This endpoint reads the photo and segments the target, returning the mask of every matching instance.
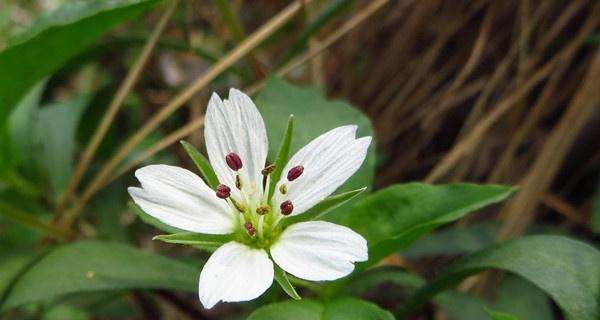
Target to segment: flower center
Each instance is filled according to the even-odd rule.
[[[238,233],[241,241],[249,245],[260,248],[268,248],[278,237],[282,230],[280,223],[283,218],[292,214],[294,209],[292,200],[282,198],[288,193],[289,183],[299,178],[304,173],[304,168],[301,164],[292,168],[287,172],[287,182],[280,184],[273,197],[269,198],[270,183],[277,183],[271,181],[271,174],[276,169],[274,164],[268,165],[260,171],[264,181],[250,181],[251,174],[239,170],[243,168],[243,160],[236,152],[231,152],[225,156],[226,165],[235,173],[235,187],[237,191],[233,193],[230,185],[219,184],[215,193],[217,197],[223,199],[227,202],[238,217],[239,224]],[[279,201],[271,206],[272,201]]]

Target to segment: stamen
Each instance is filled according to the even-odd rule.
[[[279,190],[281,194],[285,195],[287,192],[287,184],[283,183],[285,184],[280,185]]]
[[[237,189],[241,190],[243,185],[242,182],[241,177],[238,175],[236,175],[236,179],[235,184]]]
[[[245,206],[235,201],[232,201],[235,207],[240,213],[244,213],[246,210]]]
[[[216,194],[218,198],[224,199],[228,198],[231,194],[231,189],[227,186],[223,184],[221,184],[217,187],[216,192]]]
[[[287,177],[288,181],[293,181],[302,175],[304,169],[305,168],[301,165],[291,168],[288,172]]]
[[[266,166],[261,172],[263,176],[266,176],[272,173],[276,168],[277,167],[273,164],[269,164],[271,165]]]
[[[265,215],[271,212],[271,207],[268,205],[261,205],[256,209],[256,213],[260,215]]]
[[[281,212],[282,214],[286,216],[292,213],[292,212],[294,208],[292,202],[289,200],[285,200],[287,201],[282,202],[280,206]]]
[[[253,226],[251,222],[246,222],[245,224],[244,222],[244,227],[247,231],[250,236],[254,236],[256,234],[256,230]]]
[[[227,164],[232,170],[237,171],[242,168],[243,164],[241,159],[237,154],[232,152],[233,153],[229,153],[225,158]]]

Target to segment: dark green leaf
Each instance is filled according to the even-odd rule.
[[[37,153],[38,159],[48,175],[51,187],[56,199],[60,198],[65,189],[72,171],[74,155],[76,135],[76,131],[81,116],[90,99],[91,96],[85,95],[73,98],[41,108],[39,111],[36,131],[38,142],[41,147],[41,152]]]
[[[68,294],[106,290],[115,290],[145,288],[155,288],[181,290],[194,293],[197,289],[198,269],[181,262],[139,250],[135,248],[121,244],[95,241],[82,241],[76,243],[65,245],[55,248],[30,267],[17,281],[1,303],[0,310],[5,310],[18,306],[50,298]]]
[[[361,193],[366,190],[366,187],[360,189],[347,192],[329,197],[323,200],[318,203],[313,207],[303,214],[297,215],[292,216],[283,220],[282,224],[285,226],[304,221],[313,220],[319,219],[326,214],[352,200]]]
[[[216,189],[219,184],[218,179],[209,161],[193,146],[189,143],[183,140],[179,142],[183,145],[185,150],[200,171],[202,175],[207,183],[212,189]]]
[[[300,300],[301,298],[298,294],[293,286],[290,282],[285,272],[280,267],[275,264],[274,265],[274,275],[275,279],[279,284],[284,291],[285,292],[292,298],[296,300]]]
[[[56,11],[47,16],[37,19],[35,24],[28,29],[17,39],[12,39],[11,45],[0,53],[0,100],[2,104],[0,111],[0,124],[3,124],[19,99],[36,83],[46,76],[55,71],[70,58],[85,48],[101,35],[119,23],[141,13],[158,1],[152,0],[119,0],[117,1],[82,1],[71,3],[66,3]]]
[[[486,249],[458,261],[442,272],[432,281],[417,292],[399,311],[400,315],[405,316],[412,313],[415,309],[439,292],[458,283],[463,279],[471,275],[491,268],[505,270],[516,274],[533,283],[551,296],[563,311],[568,319],[587,320],[592,320],[600,318],[600,305],[597,300],[600,292],[600,252],[594,248],[584,243],[560,236],[529,236],[500,244]]]
[[[289,116],[294,113],[294,136],[290,149],[295,152],[315,138],[322,134],[339,126],[346,125],[358,125],[357,136],[373,136],[373,130],[369,119],[357,109],[345,102],[339,101],[326,101],[321,90],[314,88],[304,88],[295,86],[275,77],[270,77],[261,91],[255,101],[261,112],[266,124],[269,141],[273,142],[281,140],[285,133]],[[369,152],[362,166],[337,192],[344,192],[372,186],[375,167],[375,143],[373,142],[369,148]],[[328,214],[327,220],[337,221],[350,205],[346,205]],[[270,159],[274,159],[277,151],[277,145],[272,143],[269,145],[270,151]]]
[[[422,235],[441,225],[457,220],[468,213],[504,199],[513,192],[515,188],[498,185],[454,184],[435,186],[419,183],[410,183],[386,188],[361,200],[353,206],[350,212],[343,217],[342,223],[363,235],[369,242],[369,261],[362,264],[362,267],[374,264],[384,257],[400,250]]]
[[[248,320],[278,319],[295,320],[344,320],[348,319],[367,320],[389,320],[395,318],[387,311],[383,310],[376,305],[369,302],[352,298],[346,298],[335,300],[325,304],[312,300],[289,301],[268,305],[260,308],[253,312],[248,318]]]
[[[169,243],[182,244],[192,245],[200,248],[213,249],[217,248],[223,244],[232,240],[232,235],[224,235],[204,234],[196,233],[184,232],[180,233],[165,235],[158,235],[152,238],[154,240],[158,240]]]
[[[275,187],[280,178],[283,169],[286,165],[290,155],[290,150],[293,133],[293,124],[294,116],[290,115],[288,119],[286,128],[282,139],[274,162],[275,170],[271,173],[270,178],[270,182],[268,200],[273,196]]]
[[[488,308],[484,308],[485,311],[490,318],[492,320],[518,320],[520,319],[511,314],[502,312],[495,311]]]

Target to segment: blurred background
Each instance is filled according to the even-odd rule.
[[[520,190],[505,203],[469,217],[418,242],[399,255],[386,259],[383,264],[398,265],[428,277],[457,257],[497,241],[539,231],[561,233],[597,244],[600,227],[600,55],[600,1],[516,0],[434,0],[360,1],[356,0],[270,1],[182,0],[178,2],[162,2],[94,38],[36,85],[40,111],[65,106],[65,113],[39,113],[39,126],[51,128],[69,127],[76,138],[70,143],[60,134],[48,132],[32,140],[33,128],[24,115],[10,115],[25,124],[11,131],[22,148],[34,148],[38,145],[71,148],[73,157],[42,151],[19,165],[18,176],[6,173],[0,188],[12,203],[25,203],[33,193],[38,200],[37,205],[25,204],[14,210],[7,201],[0,202],[0,231],[1,245],[14,250],[45,241],[18,223],[24,207],[40,213],[44,221],[76,219],[66,209],[75,196],[89,203],[71,236],[127,240],[157,251],[166,250],[150,240],[152,232],[138,221],[127,203],[126,186],[134,183],[131,169],[145,163],[169,162],[190,168],[194,167],[177,141],[184,138],[196,145],[202,145],[201,116],[212,91],[222,93],[235,86],[253,94],[259,91],[268,75],[276,74],[298,85],[320,87],[328,98],[346,100],[367,115],[374,128],[378,148],[374,189],[411,181],[441,183],[461,181],[518,185]],[[43,24],[46,14],[70,3],[65,0],[3,0],[0,4],[0,50],[27,38],[32,25]],[[192,298],[161,292],[162,298],[170,303],[160,304],[163,314],[186,317],[199,316]],[[102,171],[118,154],[123,142],[163,111],[165,121],[157,124],[116,162],[132,163],[117,170]],[[500,275],[486,275],[461,283],[460,289],[490,297],[508,293],[497,289]],[[430,306],[414,319],[446,319],[446,313]],[[367,294],[381,305],[392,303],[382,287]],[[140,306],[146,313],[144,297],[134,295],[124,304]],[[67,40],[45,49],[60,51],[79,44]],[[546,300],[548,315],[559,317],[556,307]],[[39,163],[38,155],[51,164],[67,163],[67,168]],[[97,136],[96,147],[88,160],[85,156]],[[0,86],[21,80],[0,78]],[[97,135],[103,120],[107,125],[105,134]],[[227,305],[216,314],[226,314],[232,307]],[[98,213],[107,211],[120,213],[109,217]],[[38,52],[40,61],[44,61],[44,52]],[[107,119],[107,109],[115,112]]]

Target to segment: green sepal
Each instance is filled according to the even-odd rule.
[[[285,272],[280,267],[275,264],[274,265],[274,275],[275,279],[279,284],[284,291],[285,292],[292,298],[295,300],[300,300],[301,298],[295,290],[293,286],[290,282]]]
[[[338,208],[349,201],[353,199],[368,188],[364,187],[359,189],[358,189],[339,194],[326,198],[318,203],[313,207],[304,213],[296,215],[283,219],[282,223],[283,227],[303,221],[314,220],[318,219],[324,215]]]
[[[199,170],[207,183],[213,190],[219,185],[219,181],[211,165],[207,158],[202,155],[196,148],[189,143],[183,140],[179,141],[183,146],[185,150]]]
[[[166,235],[158,235],[152,238],[152,240],[158,240],[169,243],[191,245],[198,248],[204,249],[213,250],[230,241],[234,238],[232,234],[221,235],[209,234],[205,234],[188,232],[179,233]]]
[[[271,199],[274,193],[275,187],[280,178],[283,169],[287,163],[289,159],[290,150],[293,131],[293,120],[294,116],[290,115],[288,119],[287,126],[274,163],[275,169],[270,176],[270,185],[268,199]]]

